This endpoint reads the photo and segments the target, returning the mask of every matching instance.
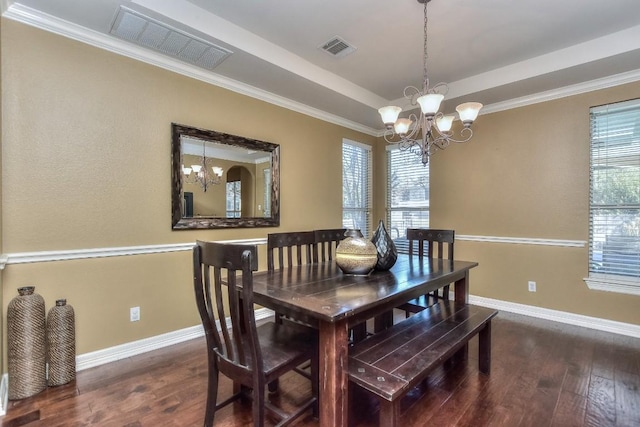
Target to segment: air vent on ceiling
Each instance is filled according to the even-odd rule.
[[[320,48],[324,51],[333,56],[338,57],[343,57],[355,51],[357,48],[349,44],[343,39],[337,36],[335,36],[330,40],[322,45]]]
[[[121,6],[118,14],[110,30],[111,34],[123,39],[191,63],[197,66],[210,70],[217,66],[233,52],[171,27],[166,24],[141,14],[125,7]]]

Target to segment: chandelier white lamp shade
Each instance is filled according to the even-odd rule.
[[[200,185],[205,193],[208,187],[221,184],[224,171],[221,167],[211,165],[213,164],[214,159],[206,157],[204,151],[204,143],[203,146],[203,155],[201,158],[200,164],[195,164],[188,167],[182,165],[183,177],[183,182],[193,184],[200,184]]]
[[[451,142],[463,143],[469,141],[473,135],[471,126],[476,119],[483,105],[477,102],[466,102],[455,107],[463,126],[459,137],[454,137],[452,129],[455,115],[446,115],[438,110],[448,90],[447,84],[442,82],[430,87],[427,69],[427,22],[427,4],[432,0],[416,0],[424,5],[424,38],[423,67],[423,83],[422,90],[410,85],[404,89],[404,96],[409,102],[411,111],[419,106],[420,113],[410,113],[407,118],[399,118],[402,108],[397,106],[388,106],[378,109],[386,129],[383,136],[387,142],[397,144],[401,150],[409,150],[421,156],[422,162],[426,167],[430,156],[437,151],[447,148]]]

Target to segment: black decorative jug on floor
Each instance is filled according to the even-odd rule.
[[[376,247],[378,260],[374,268],[379,271],[389,270],[396,262],[398,254],[395,244],[386,230],[386,229],[382,220],[380,220],[377,228],[373,235],[372,242]]]

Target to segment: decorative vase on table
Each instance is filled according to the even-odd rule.
[[[341,241],[336,249],[336,262],[339,267],[345,274],[362,275],[367,275],[372,271],[378,260],[376,247],[372,242],[364,238],[360,230],[348,229],[345,233],[346,238]]]
[[[377,262],[375,266],[375,270],[384,271],[389,270],[396,262],[398,255],[397,249],[391,237],[386,230],[386,229],[382,220],[380,220],[377,228],[373,235],[372,242],[375,246],[377,250]]]
[[[56,305],[49,310],[47,320],[47,359],[49,364],[48,379],[49,386],[55,386],[67,384],[75,378],[76,370],[75,359],[76,355],[75,346],[75,317],[73,307],[67,304],[65,299],[60,299],[56,301]]]
[[[8,375],[9,379],[8,396],[9,400],[23,399],[35,395],[46,388],[46,354],[45,331],[45,303],[42,297],[34,292],[35,286],[26,286],[18,289],[19,295],[11,300],[7,309],[7,319]]]

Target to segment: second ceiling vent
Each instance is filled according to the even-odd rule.
[[[356,48],[348,43],[340,37],[336,36],[330,40],[323,44],[320,48],[327,53],[335,57],[343,57],[349,54],[355,52]]]

